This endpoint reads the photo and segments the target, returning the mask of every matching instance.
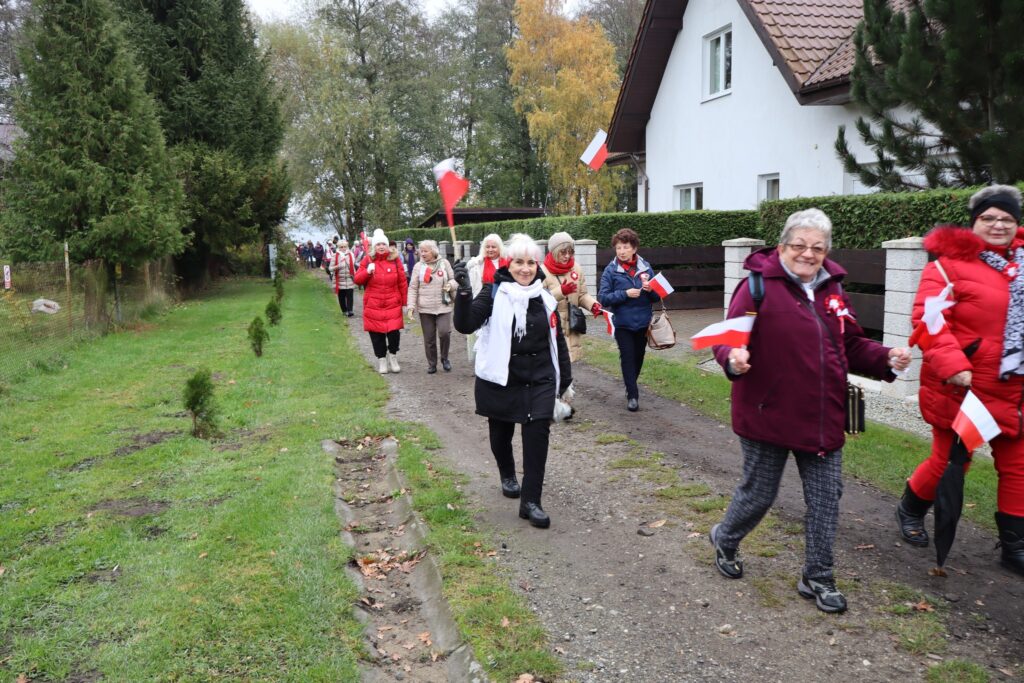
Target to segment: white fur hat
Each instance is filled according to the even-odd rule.
[[[381,244],[388,245],[389,241],[382,229],[378,228],[379,229],[375,229],[370,241],[371,248],[376,247],[377,244]]]

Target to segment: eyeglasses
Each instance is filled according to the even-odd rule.
[[[999,217],[991,215],[980,215],[977,219],[984,227],[993,227],[997,225],[1008,227],[1017,225],[1017,221],[1011,217]]]
[[[786,243],[785,246],[792,252],[796,254],[801,254],[809,250],[815,256],[822,256],[827,252],[827,248],[818,245],[813,246],[804,244]]]

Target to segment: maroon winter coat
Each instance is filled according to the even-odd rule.
[[[952,297],[957,303],[943,312],[947,325],[923,354],[919,400],[920,409],[925,420],[936,427],[949,429],[966,393],[966,388],[944,383],[953,375],[966,370],[972,371],[972,390],[993,415],[1004,435],[1014,439],[1021,435],[1021,406],[1024,401],[1024,376],[1012,375],[1004,382],[998,379],[1009,300],[1009,280],[977,257],[989,246],[968,228],[941,226],[929,233],[924,240],[924,247],[937,257],[953,286]],[[917,325],[923,313],[925,298],[939,295],[947,283],[933,261],[923,271],[914,305],[912,320]],[[1024,231],[1019,231],[1013,247],[1021,246]]]
[[[408,285],[404,266],[399,259],[392,260],[389,254],[373,256],[372,262],[376,264],[372,275],[367,272],[367,266],[372,261],[368,258],[363,259],[354,277],[355,284],[365,287],[363,299],[363,318],[365,331],[384,333],[402,329],[404,325],[402,309],[406,302]]]
[[[844,335],[840,330],[839,318],[825,311],[824,300],[840,291],[839,283],[847,273],[836,262],[826,259],[822,267],[832,276],[817,287],[813,304],[808,299],[802,287],[792,281],[783,268],[776,248],[766,248],[751,254],[744,263],[748,270],[762,272],[765,294],[759,308],[748,347],[751,367],[747,373],[738,376],[728,373],[729,346],[714,346],[715,357],[732,381],[732,422],[735,433],[742,437],[795,450],[814,452],[837,450],[845,443],[844,425],[847,370],[890,381],[894,378],[888,365],[888,348],[866,337],[859,325],[846,319]],[[734,292],[728,312],[728,318],[744,316],[756,308],[745,278]],[[844,293],[843,298],[852,315],[856,315]]]

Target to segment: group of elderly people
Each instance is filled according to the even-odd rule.
[[[833,225],[820,209],[808,209],[789,216],[776,245],[752,253],[744,263],[750,274],[733,292],[727,318],[755,317],[747,345],[714,347],[714,355],[732,384],[732,422],[743,456],[742,475],[723,518],[709,533],[718,572],[733,580],[744,576],[738,547],[774,504],[789,454],[793,454],[802,483],[805,505],[805,560],[796,591],[825,612],[843,612],[848,602],[835,583],[833,551],[842,492],[842,456],[848,372],[891,381],[912,362],[909,348],[890,348],[865,336],[843,288],[844,268],[830,258]],[[519,515],[541,529],[551,525],[540,501],[555,403],[572,385],[572,363],[581,357],[579,334],[570,328],[569,304],[596,316],[611,312],[629,412],[639,410],[638,379],[647,347],[646,332],[659,294],[652,290],[653,269],[638,253],[638,233],[626,228],[613,235],[614,259],[604,268],[596,297],[588,288],[570,235],[560,231],[549,238],[547,255],[528,235],[513,235],[507,244],[497,235],[487,235],[474,259],[450,265],[432,241],[423,242],[406,291],[389,279],[410,315],[420,314],[429,373],[451,369],[449,357],[451,326],[471,338],[470,360],[474,363],[476,412],[487,419],[490,446],[497,465],[502,495],[520,500]],[[1024,278],[1017,277],[1024,262],[1024,233],[1019,233],[1022,194],[1012,186],[991,186],[975,194],[969,201],[970,227],[940,226],[927,235],[925,246],[937,258],[926,266],[913,309],[913,323],[920,324],[926,299],[946,293],[955,304],[945,312],[945,325],[923,352],[920,407],[933,432],[933,450],[911,475],[896,511],[899,533],[907,543],[922,548],[930,542],[923,523],[956,436],[951,425],[969,388],[990,411],[1002,432],[991,444],[999,479],[997,523],[1004,567],[1024,576],[1024,441],[1020,406],[1024,398]],[[366,285],[368,301],[377,276],[369,259],[357,270],[355,282]],[[523,482],[517,480],[512,441],[516,423],[521,426]],[[389,330],[373,342],[380,359],[391,346]],[[387,259],[383,250],[372,258]]]

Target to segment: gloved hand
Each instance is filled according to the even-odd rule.
[[[592,314],[595,318],[601,316],[603,309],[599,302],[595,302],[591,309],[590,309]]]
[[[567,296],[577,291],[578,287],[577,283],[569,281],[567,281],[561,284],[561,291],[563,296]]]
[[[375,269],[375,263],[372,262],[367,265],[366,269],[368,274],[372,275],[374,273]]]
[[[454,278],[460,289],[468,290],[471,289],[470,281],[466,265],[461,259],[453,265]]]

